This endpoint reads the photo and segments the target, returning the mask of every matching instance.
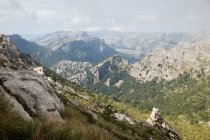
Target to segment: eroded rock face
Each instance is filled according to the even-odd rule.
[[[165,121],[164,120],[160,114],[159,113],[159,109],[157,108],[153,108],[152,112],[150,116],[147,120],[147,123],[153,127],[161,131],[162,132],[172,140],[181,140],[180,136],[178,134],[174,128],[172,127]]]
[[[30,71],[26,70],[21,70],[17,71],[1,68],[0,71],[0,86],[3,91],[2,93],[5,94],[8,99],[13,105],[13,109],[17,111],[23,117],[27,120],[33,119],[34,118],[38,118],[49,119],[53,121],[63,122],[61,121],[63,121],[61,117],[60,116],[59,111],[63,109],[63,104],[57,96],[54,91],[49,82],[40,75],[35,72]]]
[[[189,73],[194,77],[195,77],[199,74],[205,75],[209,75],[210,69],[210,55],[209,57],[210,49],[210,43],[209,39],[204,41],[193,43],[181,43],[174,48],[170,49],[162,47],[158,48],[151,53],[146,56],[143,60],[136,63],[130,66],[130,70],[129,73],[130,75],[138,80],[143,81],[150,81],[154,79],[158,78],[158,80],[164,79],[167,80],[171,80],[175,78],[179,77],[179,75],[185,73],[185,72]]]
[[[104,78],[104,74],[105,75],[108,73],[118,72],[124,70],[128,67],[128,61],[124,59],[119,55],[115,55],[115,56],[109,58],[98,64],[94,67],[90,69],[90,71],[93,76],[94,80],[93,84],[96,84],[97,83]]]
[[[0,60],[2,65],[3,63],[8,66],[16,67],[16,69],[24,67],[27,68],[40,66],[41,65],[38,61],[32,54],[28,54],[20,53],[18,49],[16,47],[11,41],[10,38],[4,35],[0,34]]]

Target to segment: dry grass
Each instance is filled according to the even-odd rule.
[[[113,138],[110,134],[106,133],[99,127],[97,127],[89,123],[88,124],[87,118],[83,114],[76,110],[69,108],[66,109],[62,114],[65,118],[67,122],[63,124],[48,122],[47,121],[43,122],[39,121],[33,122],[26,122],[23,120],[17,117],[12,116],[8,113],[9,105],[1,95],[0,100],[0,140],[113,140],[116,138]]]

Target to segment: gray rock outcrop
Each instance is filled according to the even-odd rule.
[[[64,122],[59,113],[63,108],[63,104],[60,100],[55,93],[55,89],[51,86],[50,82],[38,73],[31,70],[35,67],[40,65],[38,61],[32,55],[28,54],[22,54],[10,40],[10,38],[4,35],[0,35],[0,94],[4,96],[8,101],[11,105],[11,112],[21,117],[26,120],[32,120],[37,118],[40,119],[47,119],[53,121]]]
[[[150,116],[147,120],[147,123],[152,126],[152,127],[157,129],[164,133],[167,136],[172,140],[181,140],[181,139],[179,135],[174,128],[169,125],[162,117],[159,113],[159,109],[157,108],[153,108],[152,112]]]
[[[8,99],[13,105],[13,109],[17,111],[24,118],[28,120],[30,120],[34,118],[49,119],[53,121],[63,122],[61,121],[63,121],[61,117],[60,116],[59,111],[63,109],[63,104],[57,96],[48,81],[38,74],[34,72],[26,70],[17,71],[0,69],[0,87],[2,92]]]

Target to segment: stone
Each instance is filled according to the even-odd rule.
[[[57,96],[54,91],[54,90],[48,81],[40,75],[35,72],[26,70],[19,70],[17,71],[0,68],[0,86],[4,91],[5,95],[8,96],[8,100],[12,103],[14,104],[13,107],[16,111],[24,116],[25,119],[36,118],[45,119],[49,119],[53,121],[62,122],[63,122],[63,120],[60,115],[59,113],[63,108],[64,107],[62,102],[61,101]],[[28,115],[25,114],[27,113]]]
[[[159,113],[159,109],[157,108],[153,108],[152,112],[150,116],[147,120],[146,122],[151,126],[154,128],[155,128],[161,131],[162,132],[172,140],[181,140],[181,138],[174,128],[169,125],[162,117]]]
[[[92,111],[88,109],[85,110],[86,113],[91,115],[92,119],[96,121],[98,120],[98,116]]]
[[[122,121],[128,122],[129,124],[134,125],[135,123],[132,119],[124,114],[118,113],[114,113],[114,116],[117,120]]]
[[[43,75],[44,74],[43,67],[39,66],[40,67],[34,67],[33,70],[34,71],[41,75]]]

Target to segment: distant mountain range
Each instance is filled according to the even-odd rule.
[[[103,42],[105,41],[95,37],[94,38],[90,37],[85,37],[86,35],[81,33],[74,35],[71,34],[68,36],[59,32],[57,33],[50,34],[36,40],[37,44],[34,42],[30,42],[17,35],[11,35],[12,40],[22,52],[28,52],[32,53],[38,57],[42,63],[46,66],[51,66],[63,60],[76,61],[95,63],[99,62],[107,58],[116,54],[118,53]],[[80,39],[78,38],[81,37]]]

